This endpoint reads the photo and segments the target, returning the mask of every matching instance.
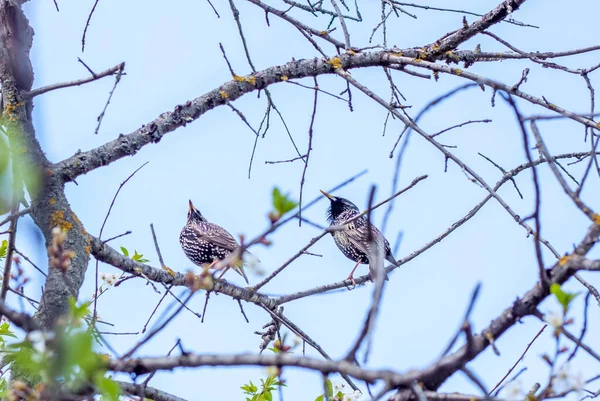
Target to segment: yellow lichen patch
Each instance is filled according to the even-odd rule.
[[[405,55],[401,52],[391,52],[390,55],[393,56],[399,57],[403,57]]]
[[[239,82],[244,82],[245,80],[245,78],[241,76],[233,75],[233,77],[234,81]]]
[[[252,75],[247,77],[246,76],[245,81],[248,83],[252,85],[256,85],[256,77]]]
[[[351,49],[347,49],[346,52],[346,53],[350,55],[354,55],[357,53]]]
[[[49,204],[52,205],[56,204],[56,200],[55,198],[51,198],[49,201]]]
[[[280,79],[283,81],[288,81],[289,77],[286,75],[282,75]]]
[[[599,215],[595,213],[594,213],[592,217],[593,222],[597,225],[600,225],[600,215]]]
[[[431,48],[435,51],[438,51],[440,48],[440,46],[436,44]]]
[[[66,220],[65,220],[63,211],[57,211],[53,213],[52,214],[50,220],[51,227],[59,227],[65,230],[66,231],[70,230],[72,228],[72,224]]]
[[[5,114],[11,118],[13,121],[14,119],[14,117],[12,117],[12,113],[13,113],[20,107],[24,106],[24,102],[20,102],[16,103],[8,102],[6,105],[5,110]]]
[[[342,62],[340,58],[339,57],[335,57],[329,60],[328,59],[328,64],[329,64],[335,69],[341,68],[342,66]]]
[[[328,35],[329,32],[326,30],[322,30],[324,31],[320,31],[319,34],[323,36],[326,35]]]
[[[88,245],[84,247],[86,255],[89,256],[91,253],[91,247],[92,246]]]
[[[503,53],[498,53],[495,55],[499,58],[503,58],[504,57]]]
[[[568,261],[570,257],[570,255],[566,255],[562,257],[561,257],[558,262],[560,266],[564,266]]]
[[[548,105],[551,109],[555,110],[557,107],[557,106],[551,103],[548,103]]]
[[[222,99],[228,99],[228,95],[227,92],[223,91],[219,91],[220,95]]]
[[[81,224],[81,222],[77,216],[73,211],[72,213],[73,219],[79,224]]]
[[[420,51],[417,58],[420,59],[426,59],[427,57],[427,53],[423,51]]]
[[[163,270],[167,271],[172,277],[175,277],[176,276],[176,272],[170,268],[166,266],[162,266]]]
[[[455,74],[459,76],[464,72],[461,69],[455,68],[451,70],[453,74]]]
[[[596,123],[596,127],[600,129],[600,122],[598,123]]]

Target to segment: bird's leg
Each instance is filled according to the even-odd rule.
[[[210,264],[206,263],[203,263],[201,266],[203,270],[199,275],[201,277],[206,277],[206,274],[207,276],[209,270],[213,268],[214,266],[218,261],[218,259],[213,260]]]
[[[356,282],[353,276],[354,273],[358,266],[362,261],[363,260],[359,259],[354,267],[347,278],[345,279],[347,280],[351,280],[352,284],[352,286],[351,287],[347,287],[348,290],[351,290],[355,288],[356,284]]]

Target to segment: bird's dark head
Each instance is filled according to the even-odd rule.
[[[206,220],[199,210],[195,208],[195,207],[190,199],[189,202],[189,210],[187,215],[188,221],[189,222],[195,222],[206,221]]]
[[[324,196],[325,196],[329,199],[331,204],[327,211],[327,220],[331,223],[343,214],[344,221],[345,220],[355,215],[361,213],[357,206],[350,201],[344,198],[331,195],[321,190]]]

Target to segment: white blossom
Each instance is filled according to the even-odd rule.
[[[507,400],[522,400],[525,396],[525,392],[523,388],[522,382],[519,380],[515,380],[510,382],[505,386],[503,390],[504,398]]]
[[[574,372],[574,371],[569,362],[567,362],[561,365],[556,374],[553,383],[554,387],[554,391],[558,393],[564,393],[570,391],[575,391],[580,392],[585,384],[585,379],[584,379],[581,371]]]
[[[113,286],[116,282],[118,279],[118,278],[117,274],[115,274],[101,273],[100,278],[101,276],[102,281],[106,283],[109,286]]]
[[[553,312],[549,312],[549,313],[544,314],[544,321],[548,323],[551,326],[556,329],[561,329],[564,323],[564,318],[562,314],[557,314]]]

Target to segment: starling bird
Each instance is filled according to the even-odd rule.
[[[355,286],[353,275],[359,264],[369,264],[369,245],[368,236],[369,230],[367,216],[362,216],[348,225],[342,230],[336,230],[331,233],[337,246],[345,256],[354,261],[357,262],[347,279],[351,280]],[[330,200],[331,204],[327,212],[327,218],[331,226],[339,225],[359,214],[360,214],[358,207],[348,200],[344,198],[333,196],[321,190],[322,193]],[[390,245],[388,241],[379,230],[378,228],[371,224],[370,229],[375,243],[384,247],[384,259],[397,266],[398,264],[391,252]],[[373,272],[370,272],[372,278],[374,278]],[[385,279],[388,280],[387,273]]]
[[[235,238],[227,231],[223,228],[215,224],[208,221],[194,206],[190,199],[186,225],[183,228],[180,235],[180,243],[183,250],[187,257],[195,264],[204,268],[211,268],[217,261],[225,258],[231,254],[239,245]],[[241,263],[238,266],[230,266],[245,279],[247,284],[249,284],[248,280]],[[248,251],[244,251],[244,256],[249,256],[254,257]],[[229,267],[227,267],[223,273],[225,273]]]

